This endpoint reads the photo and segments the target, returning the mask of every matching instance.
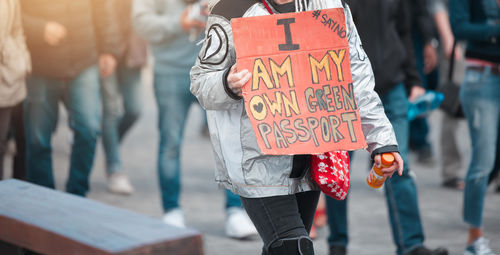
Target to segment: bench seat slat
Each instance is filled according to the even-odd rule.
[[[170,246],[179,246],[183,249],[191,248],[195,252],[182,254],[201,254],[201,236],[196,230],[178,228],[164,224],[157,219],[80,197],[16,180],[10,180],[0,181],[0,239],[14,244],[47,254],[152,254],[156,250],[164,252]]]

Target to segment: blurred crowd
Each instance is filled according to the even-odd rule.
[[[148,44],[154,57],[154,90],[159,111],[158,118],[160,136],[158,158],[158,176],[164,213],[163,222],[185,227],[183,210],[179,206],[180,186],[180,151],[186,117],[190,105],[196,101],[189,91],[189,71],[195,60],[200,48],[194,41],[200,41],[208,12],[206,5],[197,4],[197,9],[191,7],[192,2],[179,1],[131,0],[61,0],[53,1],[35,0],[1,0],[0,8],[0,160],[4,158],[8,137],[15,138],[16,150],[13,177],[51,188],[55,188],[53,170],[51,138],[57,127],[60,104],[66,108],[72,133],[69,174],[65,187],[66,192],[85,197],[89,189],[89,179],[99,138],[103,146],[106,160],[107,188],[112,193],[130,195],[135,191],[122,164],[119,145],[141,114],[142,100],[141,70],[148,62]],[[240,198],[227,190],[226,210],[227,214],[226,231],[228,236],[238,238],[255,234],[255,229],[242,208]],[[0,165],[0,180],[3,175],[3,161]]]
[[[12,166],[13,177],[55,189],[51,139],[57,128],[60,104],[65,107],[69,115],[68,123],[73,133],[69,172],[65,190],[70,193],[84,197],[89,190],[89,178],[93,165],[97,143],[102,142],[106,160],[107,189],[114,194],[129,195],[135,192],[121,159],[120,144],[141,115],[142,99],[141,71],[148,63],[148,55],[153,56],[153,83],[158,115],[159,146],[157,157],[157,170],[165,223],[184,227],[184,213],[179,203],[181,188],[180,152],[188,110],[197,101],[190,91],[190,72],[202,47],[199,43],[206,37],[204,30],[211,8],[220,1],[168,0],[0,0],[0,179],[11,177],[4,175],[3,160],[9,138],[14,140],[16,151]],[[379,94],[396,133],[401,152],[409,155],[425,165],[438,165],[442,172],[441,186],[464,192],[464,219],[470,226],[466,254],[493,254],[481,233],[482,213],[488,184],[493,183],[500,194],[500,138],[500,2],[495,0],[414,0],[403,2],[390,0],[348,0],[349,5],[366,52],[371,61],[377,84],[375,89]],[[405,165],[405,175],[385,185],[397,254],[447,254],[439,249],[412,249],[424,246],[415,185],[409,168]],[[348,244],[346,203],[322,198],[316,213],[316,228],[329,223],[330,233],[328,241],[331,254],[346,254]],[[455,112],[444,108],[440,125],[431,124],[426,113],[408,123],[406,106],[430,91],[442,91],[447,98],[454,97],[462,106]],[[226,214],[225,230],[228,237],[239,238],[255,235],[257,231],[243,208],[239,196],[226,189]],[[472,146],[470,163],[463,160],[456,133],[459,122],[467,122]],[[432,147],[429,136],[432,126],[439,126],[439,151]],[[453,83],[457,88],[452,93],[444,87]],[[395,38],[388,31],[385,38],[377,37],[393,28]],[[392,197],[392,191],[405,197]],[[404,139],[410,153],[404,151]],[[310,237],[317,235],[313,226]],[[373,22],[379,18],[383,19],[379,25]]]

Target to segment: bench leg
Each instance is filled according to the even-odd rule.
[[[16,246],[2,241],[0,241],[0,254],[11,255],[19,255],[23,254],[22,248]]]
[[[3,255],[43,255],[38,253],[37,253],[8,243],[0,240],[0,254]]]

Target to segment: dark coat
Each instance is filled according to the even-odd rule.
[[[147,61],[147,43],[139,37],[133,29],[132,20],[132,0],[108,0],[112,4],[114,13],[116,18],[115,23],[120,37],[119,44],[117,47],[119,54],[117,59],[119,64],[125,65],[131,68],[141,67],[145,65]]]
[[[113,22],[113,14],[108,0],[21,0],[22,7],[24,28],[27,40],[27,44],[31,54],[34,74],[54,78],[69,79],[75,77],[85,69],[97,63],[99,54],[106,53],[118,55],[117,46],[120,39],[117,33],[117,29]],[[68,35],[58,46],[50,46],[44,39],[44,29],[47,21],[55,21],[66,27]]]
[[[412,44],[411,33],[411,24],[410,11],[405,0],[346,0],[349,5],[365,51],[370,59],[376,82],[375,89],[381,96],[400,83],[404,82],[408,89],[413,86],[422,84],[415,66],[415,58]]]
[[[411,15],[410,16],[412,20],[411,23],[412,26],[416,31],[419,35],[423,44],[429,43],[432,39],[436,39],[438,35],[437,36],[437,31],[432,17],[429,11],[428,6],[428,1],[424,0],[407,0],[411,11]]]

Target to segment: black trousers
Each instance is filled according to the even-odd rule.
[[[6,149],[9,131],[10,130],[14,136],[15,141],[16,145],[16,154],[13,161],[13,177],[17,179],[24,180],[26,179],[25,161],[25,142],[24,133],[23,110],[23,104],[22,102],[12,107],[0,108],[0,181],[3,177],[3,161]]]
[[[320,191],[310,191],[298,193],[291,195],[256,198],[247,198],[241,197],[242,203],[252,221],[264,242],[263,254],[267,254],[268,249],[275,243],[279,243],[281,240],[294,239],[301,237],[308,237],[312,226],[315,212],[318,201],[320,195]]]
[[[12,107],[7,107],[5,108],[0,108],[0,181],[3,177],[3,161],[7,146],[8,131],[9,131]]]

